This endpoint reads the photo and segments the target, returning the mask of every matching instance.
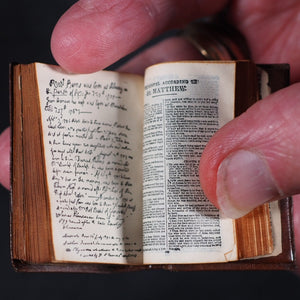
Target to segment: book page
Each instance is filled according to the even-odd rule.
[[[142,148],[143,106],[143,78],[139,76],[120,74],[114,72],[102,71],[92,74],[82,75],[66,74],[58,67],[36,64],[40,97],[47,173],[50,201],[55,261],[97,262],[106,263],[140,263],[142,259]]]
[[[156,65],[147,69],[145,76],[144,133],[144,175],[143,192],[144,208],[143,212],[144,248],[144,262],[152,264],[159,263],[186,263],[221,262],[237,259],[235,238],[233,221],[222,217],[217,209],[207,200],[200,186],[198,170],[201,154],[207,142],[218,129],[234,117],[235,69],[235,63],[205,63],[184,62],[182,63],[168,63]]]

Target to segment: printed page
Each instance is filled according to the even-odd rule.
[[[222,126],[234,117],[235,67],[234,63],[209,63],[180,62],[161,64],[148,68],[145,75],[144,134],[144,174],[143,193],[144,207],[143,211],[144,249],[144,262],[149,264],[162,263],[188,263],[221,262],[237,259],[233,220],[222,217],[217,209],[207,200],[200,186],[198,171],[201,154],[206,144],[214,133]]]
[[[66,74],[58,67],[36,64],[41,106],[47,174],[49,189],[55,260],[63,261],[114,263],[142,263],[142,159],[143,95],[143,78],[139,76],[119,74],[114,72],[102,71],[93,74],[81,75]]]

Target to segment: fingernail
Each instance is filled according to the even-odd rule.
[[[253,152],[245,150],[240,150],[231,154],[223,161],[219,167],[217,175],[217,197],[220,210],[228,217],[236,219],[245,215],[258,206],[266,202],[280,197],[281,193],[275,182],[273,177],[267,164],[259,155]]]

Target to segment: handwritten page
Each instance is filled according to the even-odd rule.
[[[140,263],[142,259],[142,149],[143,125],[143,80],[140,76],[119,74],[107,71],[84,75],[67,74],[58,67],[36,64],[40,96],[47,175],[49,188],[54,247],[56,260],[67,261],[118,263]]]

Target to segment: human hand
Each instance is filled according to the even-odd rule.
[[[252,106],[248,111],[225,126],[214,136],[208,144],[202,156],[199,171],[201,184],[208,198],[228,216],[236,218],[246,214],[257,206],[266,202],[294,195],[294,223],[296,250],[300,255],[300,196],[295,194],[300,194],[300,137],[299,132],[300,124],[299,120],[300,106],[300,18],[300,1],[289,1],[284,3],[280,1],[252,1],[242,0],[233,2],[230,12],[231,20],[244,35],[247,39],[252,55],[253,60],[257,63],[279,63],[288,62],[291,67],[291,86],[275,93]]]
[[[217,133],[208,145],[201,159],[200,170],[201,184],[208,198],[230,216],[238,217],[265,202],[300,193],[300,180],[298,175],[300,170],[300,135],[297,134],[299,129],[300,97],[300,50],[300,38],[299,23],[300,3],[296,0],[286,2],[270,0],[255,1],[247,0],[231,1],[229,13],[230,20],[246,37],[251,51],[253,60],[258,63],[289,63],[291,67],[291,86],[256,104],[244,114],[231,122]],[[198,17],[217,12],[225,3],[225,1],[182,1],[123,1],[119,6],[107,1],[82,1],[63,17],[54,32],[52,43],[52,50],[58,62],[67,69],[77,72],[91,72],[105,67],[138,47],[155,35],[167,28],[184,23]],[[196,58],[196,53],[181,39],[169,39],[142,54],[122,68],[127,71],[143,72],[144,67],[158,61],[179,59]],[[300,235],[299,223],[300,201],[295,203],[295,227],[298,249],[300,245],[299,239]]]
[[[233,216],[238,216],[241,212],[245,213],[260,203],[300,192],[300,181],[297,176],[300,166],[297,160],[300,155],[300,137],[296,135],[299,126],[298,115],[300,111],[299,92],[300,66],[299,23],[300,3],[296,0],[284,1],[265,0],[259,1],[241,0],[230,2],[229,16],[231,21],[246,37],[251,50],[253,60],[258,63],[291,63],[291,86],[254,105],[250,110],[221,129],[209,143],[201,159],[200,176],[202,187],[211,201]],[[228,1],[223,0],[215,1],[204,0],[200,1],[161,0],[137,1],[82,0],[76,3],[59,21],[53,33],[52,42],[52,51],[58,63],[68,70],[81,73],[92,72],[106,67],[137,48],[156,35],[173,27],[183,25],[196,18],[213,14],[221,10]],[[195,49],[185,41],[179,38],[171,38],[155,46],[138,56],[121,69],[125,71],[141,73],[146,66],[160,61],[199,58]],[[8,188],[9,154],[8,131],[0,136],[0,182]],[[300,227],[299,231],[300,200],[295,205],[295,225],[297,249],[300,249]],[[229,190],[234,184],[233,178],[237,178],[239,190]],[[231,164],[236,158],[238,163],[236,168]],[[250,176],[260,171],[260,176]],[[238,199],[245,199],[244,203],[239,203]],[[258,156],[258,164],[254,160]],[[238,177],[234,176],[238,170]],[[256,202],[252,203],[253,198]]]
[[[103,69],[141,46],[153,37],[170,28],[183,25],[196,18],[206,15],[210,15],[222,9],[227,0],[219,0],[214,2],[209,0],[199,1],[189,1],[185,3],[179,0],[169,1],[164,1],[102,0],[83,0],[78,2],[67,11],[62,17],[54,30],[51,45],[54,56],[61,66],[70,71],[80,73],[86,73]],[[141,73],[146,66],[156,61],[189,58],[199,58],[197,51],[184,40],[175,38],[159,45],[160,52],[155,48],[141,56],[134,63],[130,63],[122,70],[132,72]],[[9,190],[10,148],[10,130],[6,129],[0,136],[0,183]]]

